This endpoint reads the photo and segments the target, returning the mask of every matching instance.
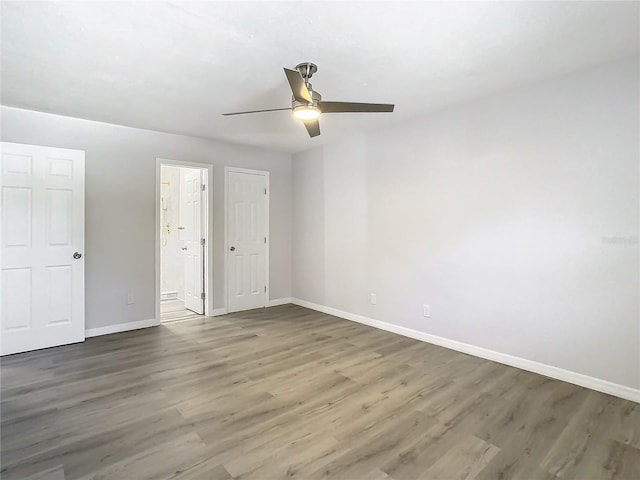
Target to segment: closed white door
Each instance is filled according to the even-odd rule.
[[[248,173],[239,171],[227,170],[227,222],[228,308],[229,312],[244,310],[266,306],[267,286],[266,272],[267,246],[267,198],[268,178],[266,173]]]
[[[85,337],[84,300],[84,152],[79,151],[2,142],[1,147],[1,220],[0,243],[1,247],[0,278],[0,354],[4,355],[83,341]]]
[[[181,238],[183,242],[184,262],[184,296],[185,308],[199,314],[204,314],[203,280],[204,270],[203,256],[202,211],[202,171],[194,169],[181,169],[181,175],[180,210]]]

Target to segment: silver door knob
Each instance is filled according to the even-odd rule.
[[[82,254],[78,252],[76,252],[73,254],[73,258],[76,259],[80,259],[82,256]]]
[[[235,251],[235,247],[233,246],[231,246],[230,249],[230,251]]]

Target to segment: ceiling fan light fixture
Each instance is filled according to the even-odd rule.
[[[300,105],[293,108],[293,115],[297,118],[303,121],[309,121],[318,119],[320,117],[321,113],[320,109],[312,105]]]

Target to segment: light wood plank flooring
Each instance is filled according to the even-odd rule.
[[[441,348],[295,306],[289,305],[215,317],[168,323],[158,327],[89,339],[84,343],[2,358],[1,417],[1,479],[14,479],[360,479],[378,480],[433,479],[587,479],[640,479],[640,405],[566,383]]]
[[[199,318],[201,316],[192,311],[185,308],[184,301],[177,299],[171,299],[169,300],[162,300],[160,303],[160,314],[162,323],[180,320],[187,320]]]

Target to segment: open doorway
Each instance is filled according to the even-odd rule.
[[[156,215],[157,225],[156,273],[157,309],[157,317],[162,322],[181,320],[209,314],[208,301],[208,269],[209,203],[210,167],[158,159],[158,179]]]

